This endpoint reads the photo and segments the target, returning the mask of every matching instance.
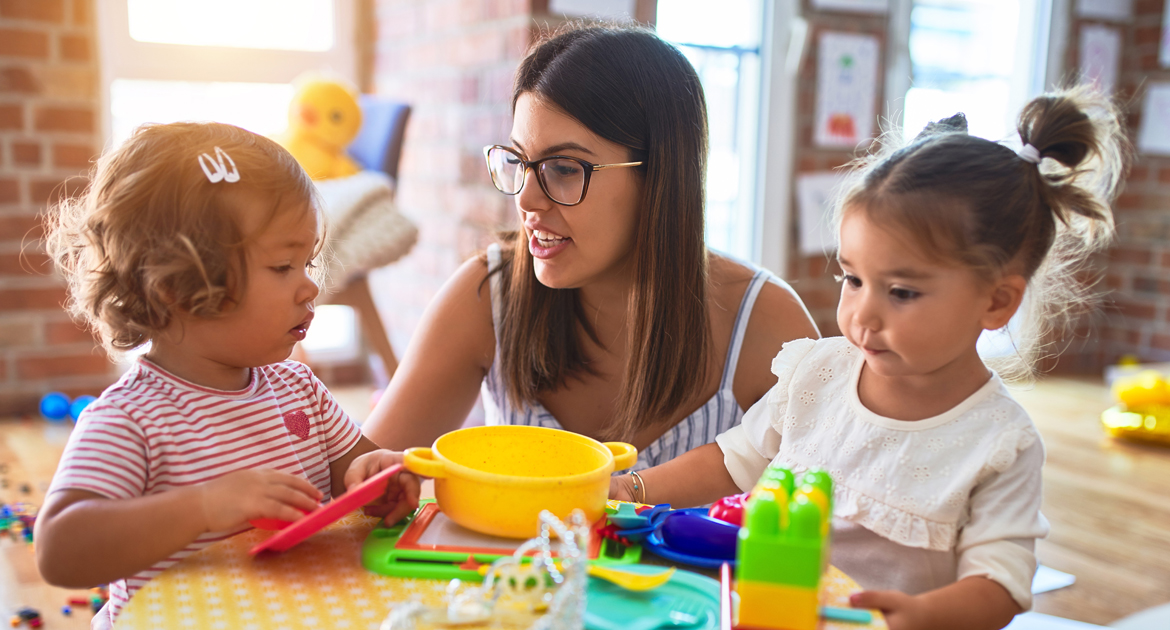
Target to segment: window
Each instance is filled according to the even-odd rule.
[[[962,112],[967,115],[970,134],[997,141],[1014,137],[1016,116],[1025,103],[1043,89],[1047,64],[1047,20],[1043,17],[1042,0],[914,0],[910,5],[909,53],[912,82],[905,96],[902,123],[905,136],[912,139],[928,122]]]
[[[137,126],[147,122],[173,122],[183,120],[212,120],[236,125],[266,136],[284,130],[293,89],[290,82],[305,70],[328,72],[356,83],[354,0],[104,0],[96,3],[102,68],[103,124],[107,147],[123,142]],[[321,306],[304,346],[314,359],[325,362],[352,360],[358,353],[354,313],[346,306]]]
[[[759,254],[755,250],[757,217],[755,196],[759,131],[761,76],[760,46],[763,33],[763,6],[761,0],[724,0],[715,11],[705,0],[670,0],[658,2],[657,29],[659,35],[677,46],[695,67],[703,86],[707,104],[710,154],[707,177],[706,237],[709,247],[746,260],[756,260]]]

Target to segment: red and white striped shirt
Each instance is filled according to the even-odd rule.
[[[251,369],[249,386],[239,391],[214,390],[182,380],[141,357],[127,373],[85,409],[74,428],[48,492],[76,488],[118,500],[160,493],[213,480],[228,473],[248,469],[272,469],[300,476],[314,484],[329,501],[331,480],[329,464],[356,446],[361,432],[307,366],[293,360]],[[185,548],[145,570],[110,584],[107,611],[111,623],[134,592],[169,566],[205,547],[243,530],[204,533]]]

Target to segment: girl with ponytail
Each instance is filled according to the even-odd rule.
[[[1107,101],[1083,88],[1039,96],[1025,107],[1019,118],[1020,150],[968,135],[963,114],[932,124],[905,147],[890,147],[859,162],[837,212],[843,285],[837,318],[844,337],[788,342],[771,364],[779,382],[744,417],[741,425],[666,464],[640,472],[636,491],[630,476],[614,478],[610,496],[654,504],[697,505],[752,488],[768,465],[783,466],[798,474],[813,467],[828,471],[834,481],[832,562],[869,590],[853,595],[854,606],[882,609],[892,630],[936,628],[989,630],[1007,625],[1015,615],[1030,608],[1035,540],[1046,535],[1049,526],[1040,512],[1043,445],[1027,413],[1012,398],[1002,379],[1027,375],[1044,344],[1091,296],[1078,277],[1091,256],[1109,243],[1113,228],[1109,204],[1125,166],[1126,144],[1116,112]],[[1009,362],[987,365],[975,350],[981,331],[1003,329],[1024,303],[1030,305],[1011,335],[1018,351]]]

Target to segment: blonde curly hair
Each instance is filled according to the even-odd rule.
[[[201,318],[214,318],[226,311],[245,288],[247,248],[253,237],[282,212],[303,208],[321,214],[315,188],[295,159],[274,141],[231,125],[216,123],[144,124],[122,145],[104,154],[93,168],[85,195],[51,206],[46,216],[46,249],[68,284],[67,311],[97,334],[104,348],[113,355],[142,346],[169,326],[179,311]],[[215,156],[217,147],[231,159],[240,175],[238,182],[212,182],[199,163],[200,154]],[[243,212],[256,212],[256,206],[243,203],[241,193],[271,201],[259,221],[261,229],[244,233]]]

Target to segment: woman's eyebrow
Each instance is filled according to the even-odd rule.
[[[592,156],[596,154],[589,149],[575,142],[565,142],[545,148],[540,154],[543,155],[555,154],[567,150],[573,150],[582,152]],[[521,150],[521,152],[525,152],[523,145],[513,138],[508,139],[514,147]]]

